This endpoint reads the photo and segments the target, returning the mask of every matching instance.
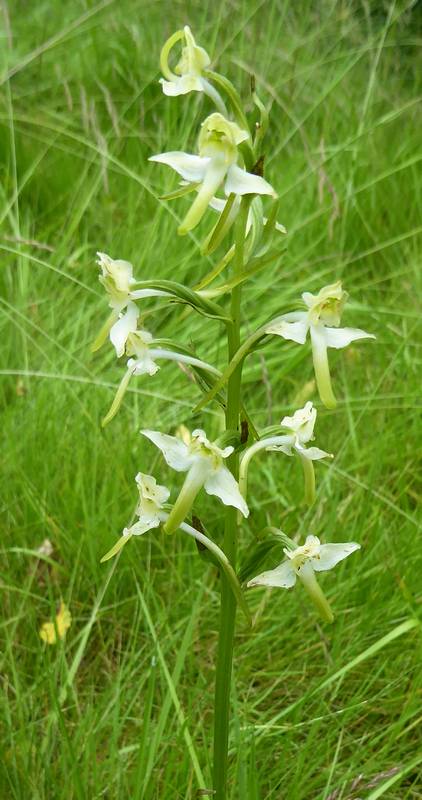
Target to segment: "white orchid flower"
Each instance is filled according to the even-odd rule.
[[[140,432],[160,449],[168,465],[173,469],[179,472],[187,472],[186,479],[170,515],[165,525],[165,530],[169,533],[175,531],[188,514],[199,491],[203,486],[208,494],[217,496],[225,505],[234,506],[247,518],[249,511],[247,505],[239,490],[239,486],[230,471],[224,466],[223,462],[233,451],[233,447],[229,446],[223,449],[208,440],[204,431],[199,429],[193,431],[189,444],[175,437],[155,431],[145,430]]]
[[[299,578],[323,617],[327,622],[332,622],[334,618],[332,611],[315,577],[315,573],[329,570],[356,550],[360,549],[360,545],[354,542],[333,544],[322,544],[317,536],[308,535],[304,545],[291,550],[284,548],[285,560],[273,570],[266,571],[250,580],[247,587],[262,586],[289,588],[294,586],[297,578]]]
[[[220,112],[227,116],[227,109],[219,93],[211,83],[204,77],[204,72],[211,62],[207,52],[196,43],[189,26],[184,26],[183,30],[179,30],[168,39],[162,49],[160,56],[160,64],[162,72],[165,77],[160,79],[164,94],[168,96],[180,96],[195,91],[204,93],[213,101]],[[172,72],[169,63],[169,57],[172,50],[179,41],[183,41],[181,58]]]
[[[132,375],[142,375],[147,374],[151,376],[155,375],[160,367],[155,363],[154,359],[156,352],[151,346],[153,342],[153,337],[151,333],[144,329],[138,329],[134,332],[129,334],[128,340],[126,343],[126,353],[134,357],[128,359],[127,366]]]
[[[134,303],[129,303],[126,313],[115,323],[110,332],[110,339],[115,347],[117,356],[121,356],[125,353],[130,357],[127,363],[127,370],[119,385],[111,406],[102,421],[103,428],[114,418],[120,407],[129,385],[130,379],[134,376],[145,375],[154,376],[160,368],[155,359],[174,361],[201,369],[220,377],[219,371],[205,361],[191,356],[154,345],[153,335],[148,331],[137,327],[139,312]]]
[[[162,510],[170,495],[170,491],[164,486],[157,484],[156,479],[152,476],[141,473],[138,473],[135,478],[138,487],[139,495],[139,502],[135,513],[139,519],[130,527],[123,530],[123,536],[132,535],[141,535],[153,528],[158,527],[161,523],[160,513]]]
[[[246,498],[247,486],[247,474],[251,458],[261,450],[282,452],[289,456],[298,455],[302,466],[305,482],[305,500],[310,506],[315,500],[315,478],[313,461],[328,457],[332,458],[333,456],[317,447],[306,447],[305,445],[314,438],[313,433],[317,415],[317,411],[313,406],[312,402],[307,402],[304,407],[296,411],[292,417],[286,416],[281,421],[280,426],[287,429],[290,433],[271,436],[258,441],[246,450],[241,457],[239,483],[242,494]]]
[[[216,112],[210,115],[202,124],[198,142],[198,156],[177,151],[152,156],[149,160],[165,164],[171,167],[186,181],[198,190],[195,200],[178,230],[179,234],[185,234],[197,226],[218,189],[223,184],[226,196],[233,195],[258,194],[277,196],[270,184],[261,177],[247,172],[236,164],[238,156],[238,145],[249,138],[249,134],[233,122],[228,121],[221,113]]]
[[[169,515],[163,508],[170,495],[170,491],[164,486],[158,484],[153,476],[142,473],[138,473],[135,478],[139,493],[139,502],[135,512],[138,517],[137,521],[132,525],[123,529],[122,535],[115,545],[102,557],[101,562],[105,562],[115,556],[129,540],[133,536],[139,536],[167,522]],[[182,522],[179,527],[184,533],[193,538],[212,553],[219,563],[228,580],[232,590],[249,623],[252,624],[249,610],[237,576],[227,557],[220,547],[211,540],[202,532],[187,524]]]
[[[152,529],[159,527],[163,521],[163,508],[170,495],[170,491],[164,486],[158,484],[153,476],[139,472],[135,478],[137,484],[139,495],[139,501],[135,513],[138,518],[136,522],[129,527],[125,527],[120,538],[110,550],[102,557],[101,562],[105,562],[115,556],[129,540],[133,535],[137,536],[142,535]]]
[[[306,292],[302,294],[302,298],[308,310],[288,313],[281,316],[269,323],[265,329],[265,333],[277,335],[300,344],[304,344],[309,330],[310,333],[315,373],[319,394],[322,402],[328,408],[334,408],[337,403],[332,389],[327,352],[327,348],[339,349],[347,346],[353,341],[366,338],[375,338],[375,336],[360,329],[348,328],[339,328],[342,311],[348,295],[342,289],[341,281],[323,287],[317,295]]]
[[[133,266],[130,262],[120,259],[114,260],[104,252],[97,252],[98,259],[97,263],[101,269],[99,279],[107,293],[112,313],[101,330],[92,346],[93,351],[98,350],[109,334],[118,356],[123,355],[125,342],[130,332],[136,329],[136,320],[138,316],[138,312],[133,301],[149,297],[167,296],[167,292],[151,289],[135,289],[131,288],[137,282],[133,275]],[[127,308],[127,314],[122,313]]]
[[[167,79],[160,78],[164,94],[171,96],[176,96],[186,94],[192,91],[205,91],[207,83],[202,76],[202,71],[211,64],[210,59],[205,49],[197,45],[189,27],[185,25],[183,31],[178,31],[167,40],[162,49],[160,56],[160,65],[163,73]],[[181,57],[179,61],[172,72],[169,66],[168,59],[171,51],[176,43],[180,40],[184,40]]]
[[[131,287],[136,281],[133,276],[133,266],[129,261],[118,259],[113,259],[105,253],[101,252],[97,252],[98,259],[97,262],[101,269],[101,273],[99,279],[106,290],[109,297],[109,306],[118,312],[122,311],[128,304],[131,294]]]
[[[219,371],[206,362],[195,357],[174,351],[155,345],[152,334],[146,330],[137,328],[138,309],[130,302],[126,313],[113,327],[110,332],[110,337],[116,349],[117,356],[121,356],[125,352],[130,357],[127,363],[127,370],[120,383],[110,408],[102,422],[103,427],[113,419],[120,407],[132,376],[148,375],[153,377],[160,368],[156,361],[161,359],[181,363],[201,369],[220,377]]]

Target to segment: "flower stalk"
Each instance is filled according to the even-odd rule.
[[[225,800],[227,779],[228,759],[230,692],[231,688],[236,608],[236,602],[227,580],[222,576],[221,588],[220,622],[215,685],[214,728],[213,784],[215,800]],[[237,430],[239,427],[242,363],[240,362],[229,378],[227,390],[226,423],[226,430]],[[231,323],[228,327],[228,361],[230,362],[240,346],[241,296],[242,289],[240,284],[232,290],[231,301]],[[240,275],[244,265],[244,247],[249,204],[248,198],[241,201],[239,214],[235,227],[235,253],[233,261],[233,270],[236,275]],[[227,508],[226,513],[223,549],[235,570],[236,566],[238,531],[238,521],[236,508]],[[238,481],[239,469],[239,456],[234,452],[228,459],[228,466],[234,478]]]

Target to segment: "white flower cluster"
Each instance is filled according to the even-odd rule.
[[[211,61],[206,51],[197,45],[189,26],[170,37],[162,49],[160,61],[163,77],[160,81],[165,95],[174,97],[200,91],[213,102],[217,110],[207,116],[200,126],[196,153],[172,151],[151,156],[149,160],[171,167],[181,177],[181,186],[167,198],[172,199],[193,192],[195,198],[178,229],[179,234],[187,234],[200,223],[209,208],[219,212],[220,242],[242,209],[246,209],[244,231],[246,240],[254,242],[270,222],[263,215],[261,196],[267,196],[271,203],[278,195],[263,175],[258,163],[245,154],[257,155],[246,118],[232,101],[236,120],[230,119],[225,103],[214,85],[217,76],[209,70]],[[306,502],[310,505],[315,501],[314,462],[334,456],[311,444],[318,412],[310,401],[303,407],[281,420],[279,428],[270,430],[248,446],[234,441],[240,457],[239,482],[233,475],[232,464],[236,462],[235,447],[225,439],[210,441],[203,430],[197,429],[182,438],[151,430],[141,430],[142,434],[160,450],[168,466],[177,472],[186,473],[183,485],[173,506],[166,510],[170,489],[156,483],[155,477],[141,473],[136,476],[139,498],[135,522],[123,530],[124,541],[160,526],[169,534],[180,528],[205,543],[219,560],[231,582],[236,596],[241,591],[229,561],[217,545],[185,522],[201,489],[218,498],[224,505],[234,507],[244,519],[248,517],[247,480],[251,459],[260,451],[281,453],[298,459],[303,471]],[[170,281],[139,281],[134,277],[132,263],[99,252],[100,281],[105,289],[112,312],[93,345],[96,351],[109,335],[117,357],[127,356],[127,368],[104,424],[116,414],[132,376],[154,376],[159,369],[158,360],[175,361],[206,372],[209,376],[223,380],[221,372],[182,347],[159,341],[143,326],[137,301],[149,298],[175,299]],[[375,338],[361,329],[339,327],[347,295],[338,280],[315,293],[302,293],[303,309],[283,314],[268,322],[258,332],[258,338],[274,335],[301,345],[305,344],[309,333],[317,387],[322,403],[330,409],[335,406],[327,355],[328,348],[341,349],[358,339]],[[248,586],[293,587],[299,577],[326,620],[332,620],[332,612],[315,578],[315,572],[327,571],[360,547],[357,543],[322,544],[316,536],[308,535],[304,545],[284,548],[285,559],[280,565],[249,580]],[[171,69],[170,58],[175,46],[182,44],[177,66]],[[273,202],[272,224],[275,231],[286,232],[275,220],[276,207]],[[224,309],[218,306],[213,312],[218,319],[224,319]],[[115,555],[122,545],[118,543],[105,558]],[[217,86],[232,85],[226,79]]]

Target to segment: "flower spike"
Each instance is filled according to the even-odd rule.
[[[319,611],[320,615],[328,622],[332,622],[334,618],[332,611],[315,577],[315,572],[320,572],[330,570],[338,563],[360,548],[360,545],[354,542],[333,544],[322,544],[317,536],[309,535],[306,539],[305,544],[294,549],[284,548],[285,560],[274,569],[265,572],[250,580],[246,586],[251,587],[260,585],[272,587],[291,588],[295,585],[298,576]]]
[[[302,298],[308,310],[303,312],[292,312],[285,314],[269,323],[264,330],[268,334],[273,334],[300,344],[304,344],[309,330],[311,340],[314,368],[320,399],[327,408],[332,408],[336,407],[336,401],[332,388],[328,361],[327,348],[340,349],[357,340],[367,338],[375,339],[375,336],[360,329],[339,328],[342,311],[347,298],[347,293],[342,290],[341,281],[323,287],[317,295],[306,292],[302,294]]]

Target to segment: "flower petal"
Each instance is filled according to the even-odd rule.
[[[290,561],[285,561],[274,569],[264,572],[250,580],[247,584],[248,587],[259,585],[274,587],[289,588],[293,587],[296,582],[296,573]]]
[[[228,169],[225,185],[225,191],[226,195],[233,193],[237,195],[253,194],[270,195],[276,199],[277,194],[271,185],[263,178],[257,175],[252,174],[234,164]]]
[[[285,416],[281,421],[280,425],[289,429],[295,433],[301,445],[313,439],[313,433],[317,415],[317,410],[313,407],[313,403],[308,401],[303,408],[299,409],[291,416]]]
[[[117,310],[113,310],[112,314],[108,318],[100,330],[91,346],[91,352],[96,352],[102,346],[109,335],[111,329],[116,322],[119,318],[119,314]]]
[[[113,259],[105,253],[97,251],[98,258],[97,263],[101,268],[103,277],[106,278],[108,275],[113,281],[117,290],[126,294],[129,290],[129,286],[134,282],[133,273],[133,265],[128,261],[120,259]]]
[[[348,296],[346,292],[342,289],[341,281],[337,281],[336,283],[323,287],[317,295],[307,292],[302,293],[302,298],[309,309],[309,315],[313,324],[320,324],[326,325],[339,326],[342,312]]]
[[[203,161],[209,162],[204,173],[202,183],[198,190],[198,193],[192,205],[178,229],[179,235],[184,235],[195,227],[200,222],[216,192],[224,179],[226,172],[226,167],[224,160],[209,158],[204,158]]]
[[[162,86],[163,92],[166,96],[177,96],[186,94],[192,91],[204,91],[204,84],[200,77],[195,75],[184,75],[171,81],[166,81],[164,78],[159,80]]]
[[[270,322],[265,329],[265,333],[281,336],[284,339],[293,341],[299,344],[304,344],[306,340],[309,325],[306,312],[291,312]]]
[[[216,495],[226,505],[233,506],[241,511],[244,517],[248,517],[249,511],[247,504],[240,492],[238,484],[234,477],[225,466],[222,466],[211,473],[204,483],[204,488],[209,495]]]
[[[320,325],[311,325],[310,330],[314,368],[317,385],[321,400],[327,408],[335,408],[337,403],[332,389],[327,352],[327,344],[325,334],[327,329]]]
[[[314,561],[312,559],[312,563],[309,561],[305,562],[301,567],[297,569],[297,574],[323,619],[331,624],[335,618],[328,602],[316,579],[313,567]]]
[[[234,446],[228,446],[223,449],[219,448],[215,443],[209,441],[204,430],[200,429],[196,429],[192,431],[192,439],[195,439],[199,444],[203,445],[206,450],[213,452],[216,456],[224,459],[228,457],[232,454],[234,450]],[[206,456],[209,458],[209,455]]]
[[[127,339],[130,333],[135,333],[137,326],[137,320],[139,315],[139,311],[136,305],[130,302],[128,305],[126,313],[114,324],[110,330],[110,339],[116,351],[118,358],[124,354]]]
[[[191,71],[195,70],[199,72],[209,66],[211,62],[209,55],[204,48],[196,44],[196,42],[189,26],[185,25],[183,30],[184,32],[186,46],[182,51],[182,58],[178,66],[180,68],[186,64]],[[184,62],[184,55],[186,59]]]
[[[186,444],[176,437],[161,433],[157,431],[145,430],[141,430],[141,434],[147,438],[160,449],[168,465],[174,470],[182,472],[187,471],[191,466],[194,459],[190,453]]]
[[[306,538],[305,543],[306,546],[312,546],[318,548],[320,547],[320,539],[312,534],[308,534]]]
[[[296,452],[298,453],[304,476],[304,489],[305,501],[308,506],[312,506],[315,500],[316,495],[315,488],[315,473],[312,460],[303,457],[304,448],[299,449],[296,445]]]
[[[366,338],[370,338],[375,339],[375,336],[360,329],[348,328],[336,328],[324,327],[324,334],[327,347],[338,349],[348,346],[353,341]]]
[[[132,535],[141,535],[152,529],[157,527],[161,524],[161,520],[159,519],[158,515],[144,516],[136,522],[130,527],[124,529],[122,534],[123,536]]]
[[[135,479],[141,500],[154,502],[157,508],[161,508],[163,504],[167,501],[170,495],[170,491],[166,486],[157,484],[156,480],[153,476],[139,472],[135,477]]]
[[[338,563],[360,548],[360,544],[353,542],[348,543],[324,544],[320,546],[319,558],[312,558],[312,565],[315,571],[324,571],[329,570],[335,566]]]
[[[164,531],[169,534],[174,533],[189,513],[192,507],[198,493],[204,485],[207,478],[212,468],[212,464],[209,458],[200,456],[195,456],[188,472],[181,490],[177,498],[172,510],[167,519],[164,526]]]
[[[282,452],[288,456],[293,456],[294,454],[293,448],[294,444],[294,437],[286,436],[286,440],[291,439],[284,444],[274,444],[269,446],[265,448],[267,452]],[[277,437],[281,440],[283,437]]]
[[[160,368],[155,362],[147,350],[146,350],[145,354],[135,359],[133,358],[129,359],[127,363],[127,367],[131,371],[133,375],[140,375],[147,374],[151,376],[155,375]]]
[[[323,458],[328,457],[332,458],[332,454],[328,453],[317,447],[312,447],[306,448],[299,445],[301,444],[296,444],[296,449],[299,455],[309,460],[318,460]]]
[[[190,182],[202,182],[211,158],[207,158],[178,151],[173,151],[152,156],[147,160],[164,164],[169,166],[177,172],[181,177]]]
[[[128,388],[129,383],[133,373],[130,369],[128,369],[122,379],[120,383],[114,398],[111,406],[101,423],[102,427],[105,427],[114,417],[117,413],[122,403],[124,397]]]

